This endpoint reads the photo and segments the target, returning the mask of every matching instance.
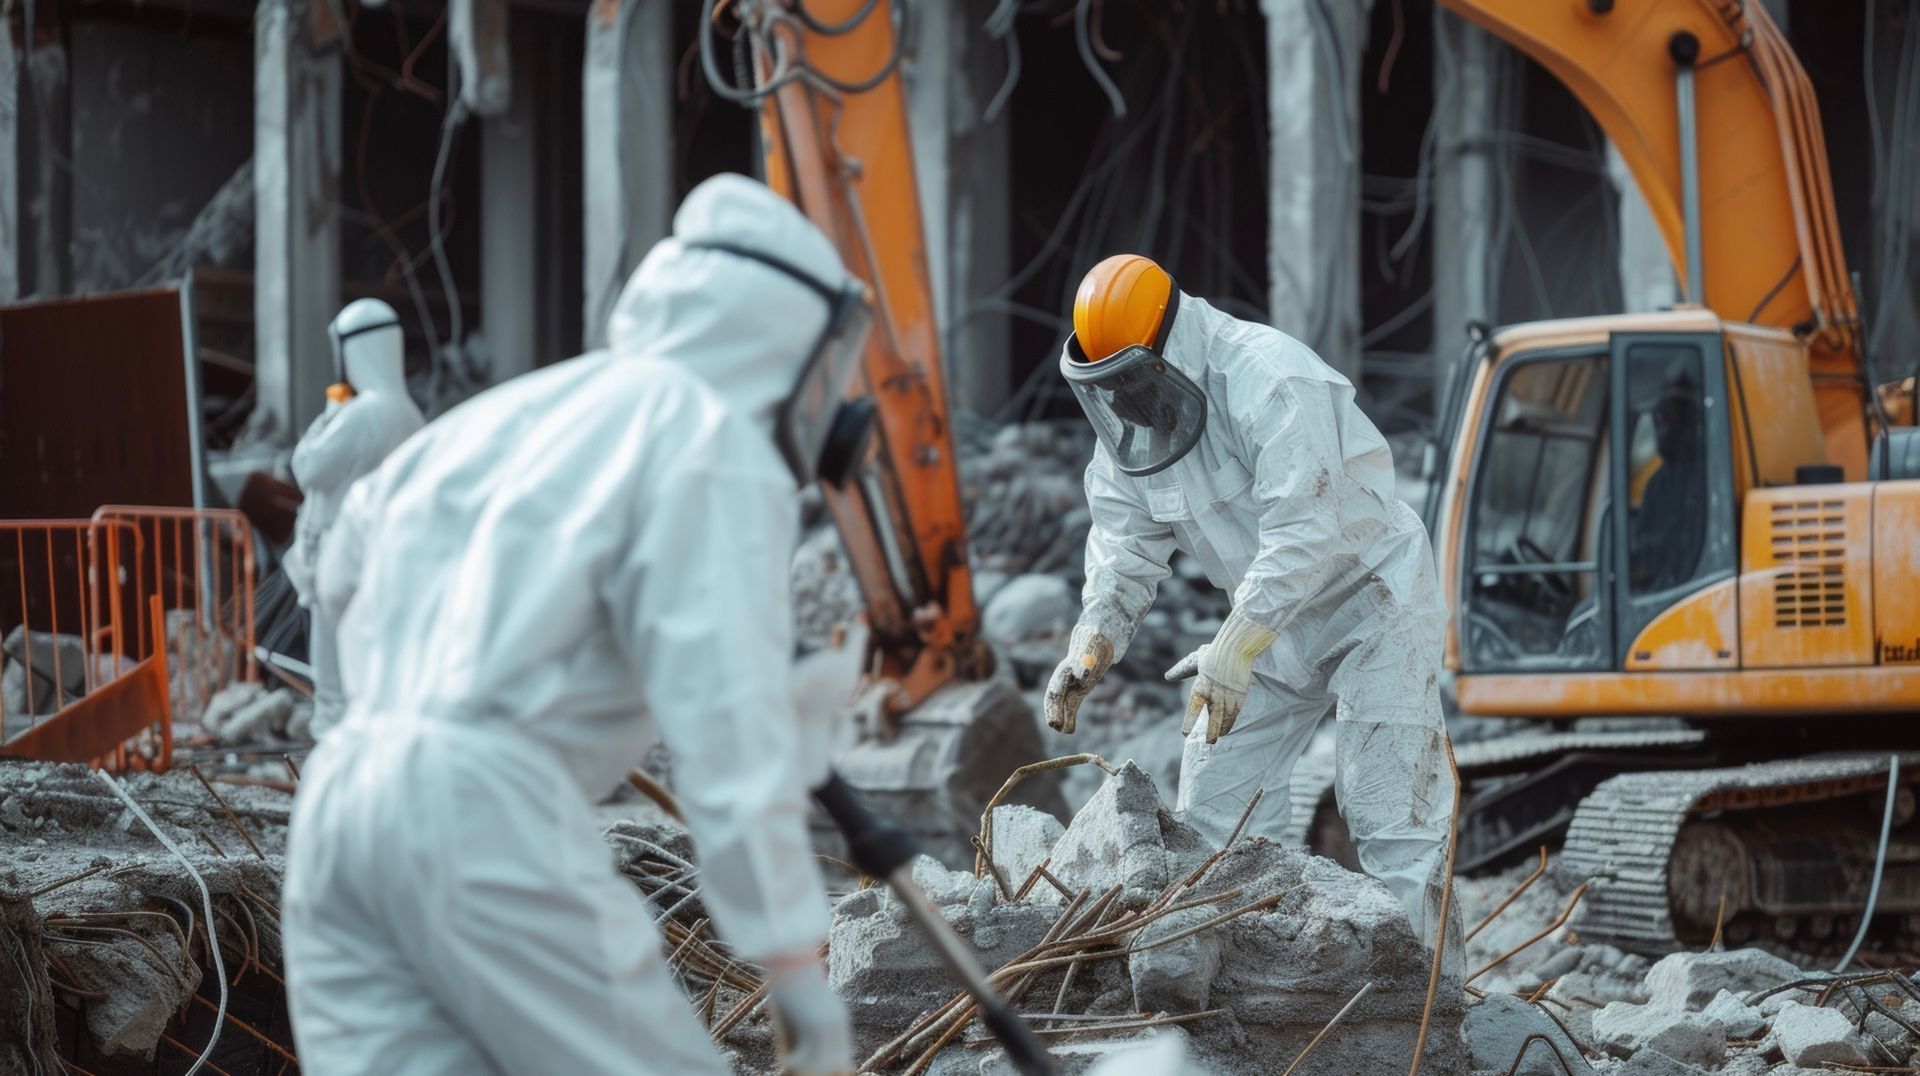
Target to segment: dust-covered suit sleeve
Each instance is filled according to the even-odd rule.
[[[1309,379],[1280,379],[1256,399],[1236,400],[1233,416],[1235,450],[1255,478],[1248,494],[1258,518],[1258,552],[1233,596],[1233,610],[1255,624],[1276,632],[1283,632],[1304,603],[1350,566],[1353,553],[1342,534],[1340,497],[1345,485],[1345,446],[1338,416],[1349,412],[1353,389],[1338,382]]]
[[[1124,654],[1139,623],[1153,604],[1159,583],[1170,574],[1169,562],[1176,543],[1171,524],[1155,520],[1132,480],[1120,473],[1103,443],[1097,444],[1083,480],[1092,521],[1087,541],[1081,624],[1094,628],[1113,642],[1115,660]]]
[[[369,476],[351,486],[339,512],[327,532],[315,574],[319,611],[333,623],[339,623],[359,586],[363,571],[368,532],[374,523],[376,476]]]
[[[823,939],[828,921],[824,890],[807,833],[808,789],[825,775],[803,772],[790,682],[793,651],[789,566],[799,527],[792,479],[779,472],[730,463],[723,454],[719,460],[681,460],[634,521],[634,541],[603,587],[613,629],[635,662],[647,704],[673,760],[675,792],[698,849],[703,899],[725,939],[747,960],[812,953]]]

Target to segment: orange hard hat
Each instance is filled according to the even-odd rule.
[[[1135,254],[1118,254],[1100,261],[1085,275],[1077,291],[1073,314],[1074,332],[1087,362],[1099,362],[1132,345],[1160,347],[1176,294],[1171,276],[1150,258]]]

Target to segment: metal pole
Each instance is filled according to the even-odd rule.
[[[1696,36],[1683,30],[1670,39],[1669,52],[1676,65],[1676,96],[1685,242],[1685,272],[1686,298],[1689,303],[1705,304],[1704,261],[1700,196],[1698,146],[1698,124],[1695,89],[1696,61],[1701,47]]]

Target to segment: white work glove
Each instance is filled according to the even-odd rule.
[[[1211,643],[1202,646],[1166,672],[1165,679],[1172,683],[1197,675],[1181,730],[1183,737],[1191,732],[1202,709],[1207,713],[1206,743],[1213,744],[1231,730],[1245,703],[1251,684],[1253,663],[1274,641],[1276,633],[1251,621],[1236,611],[1228,616]]]
[[[1054,672],[1044,698],[1043,712],[1048,726],[1064,735],[1075,731],[1077,711],[1081,703],[1105,674],[1114,660],[1114,644],[1108,635],[1083,622],[1073,629],[1067,655]]]
[[[820,961],[810,955],[785,966],[769,969],[769,1001],[775,1024],[775,1038],[781,1062],[781,1072],[793,1076],[850,1076],[853,1072],[853,1038],[849,1013],[829,985]]]

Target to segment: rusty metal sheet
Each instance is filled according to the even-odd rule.
[[[174,287],[0,306],[0,518],[87,518],[101,504],[194,505],[198,458],[195,374],[186,361],[182,292]]]

